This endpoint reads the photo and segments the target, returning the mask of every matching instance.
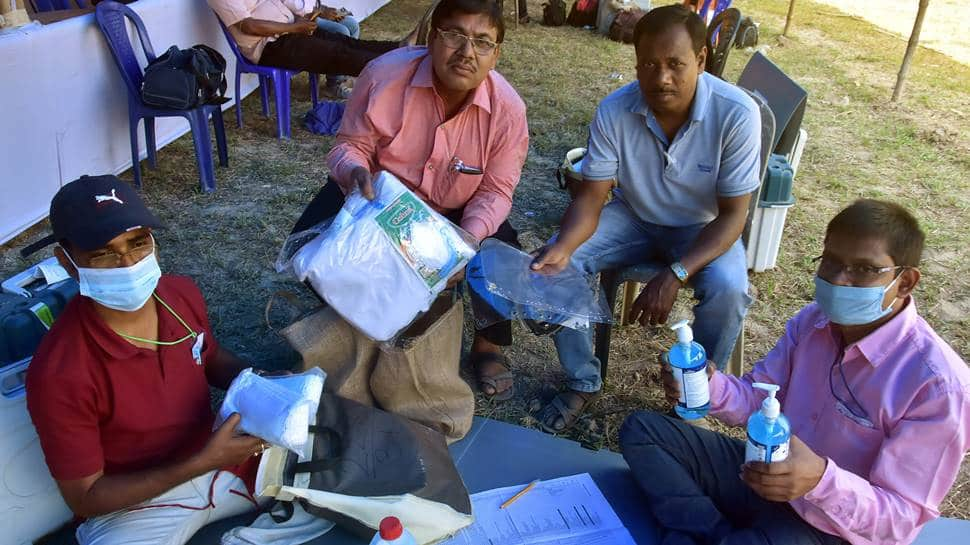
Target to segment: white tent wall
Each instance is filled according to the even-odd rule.
[[[0,245],[47,216],[50,199],[62,185],[84,174],[120,173],[131,167],[126,89],[92,13],[48,25],[33,25],[0,34],[0,230]],[[161,54],[172,44],[185,48],[200,42],[217,48],[227,59],[228,96],[235,96],[234,82],[235,60],[211,11],[204,0],[140,0],[129,5],[143,20],[156,53]],[[189,131],[188,123],[180,118],[161,118],[156,120],[156,138],[159,149]],[[349,8],[359,20],[371,14],[390,0],[333,0],[323,3]],[[256,76],[243,75],[241,92],[244,97],[257,88]],[[143,124],[139,124],[139,142],[141,157],[145,157]],[[226,115],[227,132],[235,128],[233,116]],[[135,49],[140,54],[140,45],[135,42]]]

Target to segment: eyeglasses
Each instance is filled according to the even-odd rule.
[[[830,368],[829,377],[829,383],[831,395],[835,398],[838,410],[845,416],[853,420],[858,424],[872,428],[873,424],[868,413],[864,407],[854,394],[846,378],[843,361],[844,353],[839,353]],[[836,393],[836,388],[833,376],[836,371],[836,367],[841,380],[841,389],[848,393],[848,397],[845,398]]]
[[[436,27],[436,32],[441,38],[446,47],[454,49],[462,49],[466,42],[470,42],[473,49],[478,55],[483,56],[489,55],[497,48],[499,44],[490,40],[482,38],[473,38],[457,32],[444,30]]]
[[[88,262],[91,268],[115,268],[120,267],[126,257],[129,257],[136,262],[140,261],[154,251],[155,246],[153,237],[149,234],[138,238],[131,242],[129,251],[123,253],[119,253],[108,250],[88,257]]]
[[[868,285],[875,282],[885,273],[905,268],[905,266],[891,266],[879,267],[867,265],[845,265],[834,261],[823,255],[813,258],[812,263],[817,264],[817,275],[825,279],[833,279],[837,277],[840,272],[844,272],[849,280],[854,284]]]

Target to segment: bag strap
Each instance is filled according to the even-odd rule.
[[[327,441],[328,451],[324,457],[310,460],[305,462],[300,462],[293,465],[294,473],[311,473],[330,470],[337,466],[342,459],[341,454],[343,450],[342,441],[338,432],[329,426],[310,425],[308,429],[311,433],[315,434],[314,442],[323,439]]]
[[[270,313],[275,304],[278,299],[282,299],[289,303],[292,316],[291,323],[296,317],[308,314],[309,310],[300,300],[296,294],[290,291],[282,290],[278,290],[270,295],[264,309],[264,320],[267,327],[270,331],[279,334],[279,328],[274,327],[271,323],[270,317]]]

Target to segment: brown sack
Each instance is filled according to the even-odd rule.
[[[441,432],[450,442],[462,438],[471,427],[474,414],[474,395],[470,387],[459,375],[463,318],[463,304],[459,301],[452,303],[450,295],[438,298],[429,310],[410,326],[394,345],[383,347],[370,379],[371,391],[378,405],[385,410],[423,424]]]
[[[460,301],[452,303],[450,293],[443,295],[401,335],[393,346],[384,345],[367,337],[355,329],[328,306],[322,307],[281,330],[282,334],[303,359],[303,370],[318,366],[328,374],[324,389],[328,392],[405,417],[440,431],[451,442],[461,439],[470,429],[474,412],[474,396],[472,390],[459,374],[459,366],[463,320],[463,308]]]
[[[369,406],[375,405],[369,386],[370,375],[376,362],[379,350],[377,343],[360,334],[329,306],[323,306],[279,331],[294,349],[302,355],[303,371],[317,366],[327,373],[325,390]]]

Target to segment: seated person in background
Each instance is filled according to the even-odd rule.
[[[315,20],[318,29],[329,32],[344,35],[353,38],[359,38],[360,34],[360,30],[359,23],[354,16],[345,10],[323,5],[318,3],[316,9],[319,14]]]
[[[62,187],[51,201],[50,216],[58,261],[80,284],[80,295],[72,299],[44,338],[29,367],[26,378],[27,404],[48,466],[69,508],[85,520],[76,531],[80,545],[133,543],[183,545],[203,524],[255,509],[251,493],[258,455],[267,446],[255,437],[236,434],[237,414],[213,433],[209,385],[224,389],[247,364],[217,343],[210,329],[205,303],[196,285],[188,278],[160,274],[152,228],[160,225],[131,186],[113,176],[83,177]]]
[[[379,170],[388,170],[427,203],[480,240],[492,237],[517,245],[517,233],[507,220],[529,145],[524,103],[511,86],[495,69],[504,36],[504,25],[500,8],[494,0],[442,0],[433,13],[428,48],[403,48],[376,59],[361,74],[350,98],[334,145],[327,159],[335,183],[327,183],[305,210],[293,231],[306,229],[338,212],[346,194],[358,187],[365,197],[373,198],[372,176]],[[511,324],[505,323],[478,332],[471,352],[485,394],[511,396],[511,376],[503,363],[500,345],[511,345]]]
[[[760,115],[755,102],[742,90],[704,72],[706,29],[700,18],[679,4],[653,9],[639,20],[634,30],[638,81],[622,87],[601,101],[589,130],[588,154],[583,163],[583,181],[562,220],[559,234],[537,255],[532,269],[542,272],[559,272],[571,262],[591,275],[604,270],[657,261],[665,266],[644,288],[632,307],[631,316],[642,324],[664,324],[681,288],[691,286],[699,302],[694,308],[694,336],[721,370],[727,365],[749,303],[746,260],[741,238],[753,192],[760,186]],[[600,364],[593,351],[591,332],[564,328],[554,336],[558,354],[568,380],[568,388],[538,413],[539,424],[548,432],[559,432],[573,424],[602,385]],[[604,206],[615,183],[614,200]]]
[[[965,362],[919,316],[913,294],[920,277],[918,267],[925,237],[913,216],[902,207],[882,201],[860,200],[839,213],[828,225],[815,279],[815,300],[788,322],[785,333],[768,355],[742,378],[724,375],[709,362],[711,414],[729,425],[743,425],[765,397],[751,386],[760,381],[781,386],[777,396],[791,426],[790,451],[786,460],[771,463],[745,462],[745,443],[650,411],[630,415],[620,430],[620,447],[648,501],[650,511],[664,529],[663,543],[780,544],[907,544],[913,541],[923,524],[939,516],[938,506],[952,485],[970,445],[970,372]],[[680,390],[667,365],[661,374],[667,400],[676,403]]]
[[[314,10],[315,4],[310,0],[207,0],[209,5],[228,29],[243,55],[251,62],[262,65],[336,76],[344,75],[357,76],[367,63],[378,56],[401,46],[402,42],[362,40],[318,28],[317,22],[306,19]],[[339,89],[339,78],[328,78],[327,92],[339,98],[344,98],[344,92]]]

